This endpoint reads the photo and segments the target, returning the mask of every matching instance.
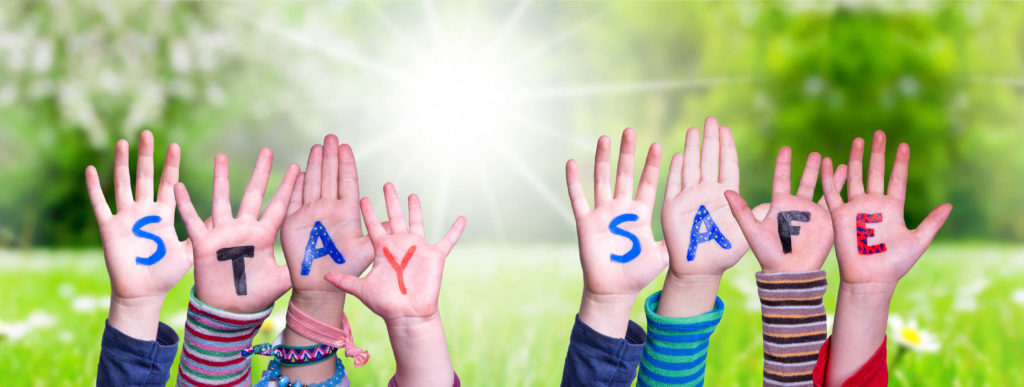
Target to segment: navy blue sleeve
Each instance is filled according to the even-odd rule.
[[[630,320],[625,338],[621,339],[606,336],[594,330],[579,319],[577,314],[572,331],[563,371],[561,386],[630,386],[636,376],[638,366],[641,361],[646,335],[643,329],[634,322]]]
[[[102,338],[101,351],[96,382],[96,386],[165,386],[170,376],[169,371],[174,361],[177,351],[179,337],[174,330],[165,324],[160,323],[155,341],[138,340],[122,333],[107,322]]]

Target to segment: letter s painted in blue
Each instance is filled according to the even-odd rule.
[[[641,251],[640,242],[638,238],[632,233],[618,227],[618,225],[624,222],[636,221],[639,219],[638,215],[630,213],[622,214],[614,218],[609,225],[609,229],[612,233],[629,239],[632,243],[631,249],[623,255],[611,254],[610,256],[612,261],[623,263],[629,262],[637,257]]]
[[[161,218],[155,215],[151,215],[142,218],[135,223],[132,229],[133,234],[138,237],[151,240],[156,243],[156,251],[147,258],[140,257],[136,257],[136,263],[140,265],[152,265],[160,261],[165,255],[166,251],[165,246],[161,238],[151,233],[142,230],[142,227],[151,224],[160,222]]]

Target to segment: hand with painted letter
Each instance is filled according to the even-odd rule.
[[[776,162],[771,203],[758,206],[752,211],[740,195],[732,190],[726,191],[725,196],[733,213],[765,274],[784,272],[805,272],[819,270],[833,245],[833,235],[831,218],[824,200],[815,203],[812,198],[817,182],[822,157],[816,152],[811,153],[807,159],[796,194],[792,195],[790,182],[792,152],[789,147],[782,147],[779,151]],[[840,176],[845,177],[847,167],[841,164],[836,172]],[[845,181],[838,178],[836,189],[841,189]]]
[[[289,202],[289,196],[299,173],[298,165],[291,164],[271,201],[261,217],[260,213],[272,166],[273,155],[269,148],[262,148],[240,204],[237,218],[233,216],[229,190],[228,159],[223,153],[215,157],[212,205],[212,223],[208,227],[198,216],[184,184],[178,183],[174,188],[178,209],[193,244],[193,254],[195,258],[195,295],[199,300],[216,308],[236,313],[254,313],[267,309],[291,287],[287,267],[277,265],[274,258],[274,243]]]
[[[591,209],[586,199],[575,160],[569,160],[566,166],[566,176],[569,195],[576,223],[584,283],[583,293],[579,315],[580,320],[604,335],[621,338],[626,335],[630,311],[639,292],[661,273],[668,264],[663,242],[655,241],[651,225],[659,176],[658,172],[661,159],[661,145],[655,142],[650,146],[634,199],[634,159],[636,144],[636,132],[628,127],[622,134],[615,186],[613,195],[610,176],[610,139],[606,136],[600,137],[597,147],[594,171],[594,189],[595,207]]]
[[[826,200],[831,214],[841,281],[838,294],[833,334],[827,346],[828,355],[825,385],[841,385],[883,348],[889,307],[897,283],[912,267],[923,254],[951,212],[952,206],[947,203],[936,207],[915,230],[908,229],[904,220],[904,208],[910,149],[904,142],[898,146],[887,192],[885,188],[885,133],[878,130],[874,135],[870,157],[866,189],[862,175],[862,164],[865,142],[860,138],[855,139],[850,151],[847,187],[848,202],[844,203],[835,186],[831,159],[823,159],[822,178]]]
[[[107,269],[110,277],[111,293],[109,323],[127,335],[143,340],[155,340],[157,332],[159,313],[166,295],[192,267],[191,247],[185,242],[179,241],[174,228],[174,201],[173,186],[178,180],[180,153],[179,145],[172,143],[168,148],[155,201],[153,192],[154,178],[154,140],[151,131],[140,132],[135,197],[132,192],[129,162],[129,143],[122,139],[115,145],[114,172],[114,191],[117,214],[112,214],[104,196],[96,168],[90,165],[85,172],[87,190],[99,226]]]
[[[419,197],[414,194],[408,197],[409,221],[407,225],[395,187],[390,182],[383,187],[388,217],[387,227],[383,226],[376,215],[368,198],[363,198],[360,203],[363,218],[374,249],[374,262],[370,271],[363,279],[341,272],[329,272],[325,278],[343,291],[353,295],[372,311],[384,319],[395,356],[397,368],[395,379],[400,386],[440,386],[453,385],[454,374],[438,307],[438,301],[444,265],[448,255],[460,237],[466,225],[466,219],[460,216],[439,242],[432,244],[425,242],[424,222]]]

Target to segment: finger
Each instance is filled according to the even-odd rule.
[[[335,135],[331,134],[325,137],[323,148],[323,161],[321,177],[321,197],[325,198],[334,199],[338,198],[339,157],[339,151],[338,140]]]
[[[722,126],[720,129],[720,134],[721,144],[720,148],[721,156],[721,168],[719,179],[720,182],[734,189],[738,189],[740,178],[739,165],[735,142],[730,129],[728,127]]]
[[[113,216],[104,196],[97,172],[94,166],[90,165],[85,169],[85,178],[87,190],[98,224],[102,224],[108,219]]]
[[[752,235],[758,226],[758,221],[746,202],[737,192],[731,190],[725,191],[725,197],[728,203],[732,213],[737,221],[744,235]]]
[[[325,280],[346,293],[353,295],[358,299],[362,299],[363,293],[362,291],[364,280],[348,274],[337,272],[326,273],[324,277]]]
[[[847,173],[847,166],[844,164],[840,164],[835,171],[833,180],[835,187],[836,192],[839,193],[845,185]],[[817,203],[824,209],[829,210],[829,207],[826,201],[824,194]],[[823,182],[823,188],[824,186],[824,180]]]
[[[700,133],[698,129],[694,128],[690,128],[686,131],[683,158],[682,173],[682,187],[684,188],[698,184],[700,181]]]
[[[842,199],[836,187],[833,174],[832,161],[829,157],[825,157],[822,162],[821,172],[822,176],[822,183],[825,200],[830,211],[835,210],[838,206],[842,205]]]
[[[909,145],[905,143],[901,143],[898,147],[888,187],[888,195],[893,197],[901,201],[905,199],[910,153]]]
[[[285,216],[291,197],[295,191],[294,187],[299,174],[299,165],[292,163],[289,166],[281,183],[260,219],[260,222],[270,222],[275,228],[279,228]]]
[[[299,210],[302,206],[302,195],[303,189],[304,173],[300,172],[297,177],[292,189],[286,214],[291,215]]]
[[[359,197],[358,176],[355,157],[351,148],[348,144],[342,144],[339,151],[341,163],[340,170],[340,197],[345,198],[350,198],[354,199]]]
[[[681,192],[682,186],[682,175],[683,154],[677,153],[673,155],[670,163],[665,191],[665,199],[673,198]]]
[[[719,140],[719,128],[717,120],[713,117],[708,117],[705,122],[704,130],[704,134],[701,152],[701,181],[717,181],[718,178],[720,145]]]
[[[397,233],[406,231],[406,225],[401,205],[394,184],[389,182],[384,185],[384,192],[386,208],[388,216],[389,223],[390,221],[392,233]]]
[[[791,187],[790,176],[792,151],[788,146],[784,146],[779,150],[775,164],[775,168],[773,181],[772,202],[775,202],[780,199],[791,194]]]
[[[867,181],[867,193],[874,194],[884,194],[885,159],[886,137],[883,131],[879,130],[874,133],[869,161]]]
[[[590,208],[584,193],[582,185],[580,181],[576,162],[570,158],[566,165],[566,179],[571,206],[574,214],[575,219],[579,220],[587,214]]]
[[[306,167],[303,191],[303,203],[310,203],[320,198],[322,193],[321,188],[321,171],[323,155],[323,149],[320,144],[316,144],[311,148]]]
[[[421,237],[425,236],[424,224],[420,199],[417,194],[411,194],[408,198],[409,214],[410,232]]]
[[[932,210],[929,214],[914,231],[914,235],[919,241],[918,245],[925,249],[930,244],[934,237],[944,224],[950,214],[952,209],[952,205],[948,203],[944,203]]]
[[[239,208],[239,218],[244,218],[257,219],[259,216],[273,163],[273,152],[268,148],[262,148],[260,152],[250,179],[243,195]]]
[[[852,200],[854,196],[858,196],[864,193],[862,160],[865,144],[863,138],[856,138],[853,142],[851,149],[848,163],[849,167],[848,172],[847,192],[848,200]]]
[[[656,199],[656,195],[658,184],[660,177],[659,172],[661,160],[661,145],[655,142],[650,146],[637,190],[636,199],[649,205],[653,208]]]
[[[161,179],[156,198],[158,202],[174,205],[174,185],[179,181],[180,165],[180,147],[175,143],[171,143],[168,147],[161,175]]]
[[[223,224],[232,218],[232,211],[230,199],[230,190],[228,160],[227,156],[223,154],[218,154],[215,158],[212,205],[212,214],[215,226]]]
[[[197,213],[190,199],[190,196],[184,184],[180,182],[175,184],[174,189],[175,199],[178,210],[190,239],[193,243],[204,235],[208,229]]]
[[[632,128],[628,128],[623,131],[620,147],[620,153],[618,158],[617,175],[615,185],[615,198],[632,198],[634,179],[633,181],[634,169],[634,163],[636,143],[636,136],[635,132]]]
[[[610,200],[612,196],[611,194],[610,175],[610,138],[602,135],[599,139],[595,158],[594,179],[594,186],[595,206],[601,206],[601,204]]]
[[[136,169],[136,201],[143,202],[153,202],[154,178],[154,141],[152,133],[148,130],[143,130],[139,136],[139,145]]]
[[[389,221],[383,221],[385,222],[381,222],[381,226],[385,233],[389,235],[392,233]]]
[[[381,224],[373,209],[372,204],[369,199],[364,197],[360,201],[360,206],[362,215],[367,231],[369,237],[374,241],[375,241],[389,234],[381,225]]]
[[[821,163],[821,155],[815,151],[808,155],[808,156],[798,187],[796,196],[803,199],[812,200],[817,183],[819,170]]]
[[[464,216],[459,216],[441,240],[435,246],[442,250],[445,256],[447,256],[460,238],[466,226],[466,220]]]
[[[129,146],[126,140],[120,139],[115,146],[114,169],[114,183],[115,203],[118,213],[123,209],[131,208],[134,204],[133,200],[131,186],[129,160]]]

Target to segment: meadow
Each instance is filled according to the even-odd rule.
[[[557,386],[573,317],[577,309],[582,281],[575,245],[468,245],[457,247],[447,262],[441,304],[454,364],[466,386]],[[937,337],[942,347],[934,353],[909,352],[891,370],[892,385],[937,386],[1024,385],[1019,359],[1024,359],[1024,280],[1024,247],[975,243],[936,244],[901,283],[892,304],[892,313],[914,321]],[[0,333],[0,373],[8,385],[84,386],[93,384],[107,305],[108,285],[101,250],[35,250],[0,250]],[[725,317],[712,338],[706,378],[706,385],[761,385],[760,317],[754,279],[758,263],[749,255],[725,276],[720,294],[726,305]],[[346,361],[354,385],[385,385],[394,367],[382,321],[351,297],[346,306],[358,344],[372,353],[370,363],[356,370]],[[182,333],[191,274],[167,298],[161,319]],[[282,327],[287,296],[280,301],[257,340],[270,341]],[[838,275],[834,258],[826,263],[830,286],[825,305],[833,313]],[[633,309],[633,320],[645,325],[641,301]],[[641,296],[645,297],[662,286],[659,278]],[[265,367],[266,359],[255,362],[255,377]],[[890,340],[890,364],[897,346]]]

